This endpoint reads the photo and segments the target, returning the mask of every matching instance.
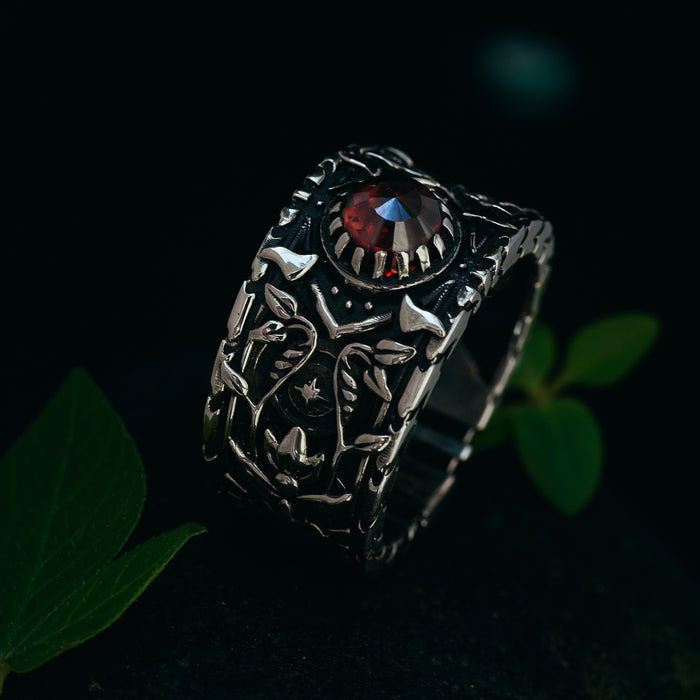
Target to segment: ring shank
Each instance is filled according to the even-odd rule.
[[[534,257],[529,255],[521,260],[501,279],[486,303],[470,320],[467,328],[443,364],[440,377],[422,409],[417,414],[417,420],[402,449],[396,480],[387,501],[382,547],[392,551],[403,549],[430,520],[434,512],[455,483],[456,468],[471,454],[471,443],[477,431],[484,427],[495,407],[516,364],[538,305],[544,279]]]
[[[262,507],[305,531],[327,538],[369,571],[384,568],[423,529],[455,482],[457,466],[468,458],[475,433],[485,427],[515,367],[537,308],[553,251],[552,226],[536,212],[470,192],[460,184],[445,188],[396,149],[352,147],[323,160],[281,211],[278,224],[270,228],[236,297],[215,361],[204,416],[204,457],[225,476],[225,491],[241,504]],[[442,216],[442,229],[431,238],[432,256],[425,243],[414,251],[420,264],[412,272],[406,252],[400,252],[398,277],[379,281],[362,267],[363,247],[339,260],[350,238],[343,228],[341,195],[349,186],[380,174],[408,178],[431,187]]]

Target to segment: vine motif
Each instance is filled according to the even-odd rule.
[[[254,462],[257,457],[258,431],[262,414],[269,402],[286,382],[303,367],[312,355],[317,345],[317,333],[313,324],[306,318],[298,314],[298,303],[294,296],[279,289],[270,283],[265,283],[264,295],[267,306],[278,319],[271,319],[249,332],[248,339],[240,364],[240,371],[233,368],[230,364],[232,356],[222,357],[220,371],[222,382],[235,394],[247,402],[251,412],[249,443],[249,459]],[[281,355],[285,359],[280,359],[274,362],[275,371],[270,373],[273,384],[257,401],[252,395],[249,384],[244,375],[254,344],[263,344],[268,347],[282,342],[288,339],[290,331],[301,330],[305,337],[304,341],[286,349]],[[241,450],[239,446],[236,452],[239,457]]]
[[[328,467],[326,482],[330,490],[343,455],[353,450],[367,455],[384,451],[395,438],[394,434],[377,431],[393,398],[388,382],[387,368],[409,362],[417,352],[413,347],[385,338],[373,345],[357,342],[347,343],[337,354],[334,371],[334,384],[336,427],[336,447],[328,464],[323,453],[308,455],[308,439],[303,427],[294,426],[281,436],[268,427],[262,437],[263,457],[276,473],[274,477],[267,477],[258,462],[260,423],[266,407],[276,394],[311,358],[318,345],[318,333],[313,323],[299,313],[299,305],[296,296],[269,283],[265,283],[263,296],[267,307],[274,317],[250,330],[237,369],[232,364],[235,353],[220,352],[217,371],[221,385],[227,387],[235,396],[246,402],[250,410],[250,428],[247,450],[233,437],[228,438],[230,446],[236,456],[266,491],[281,498],[297,498],[332,503],[351,496],[348,492],[341,497],[304,495],[299,494],[301,482],[318,480],[324,466]],[[245,374],[256,345],[263,344],[263,349],[284,343],[285,348],[274,362],[270,377],[272,385],[257,398]],[[381,400],[373,431],[351,434],[352,420],[361,392],[367,389]],[[291,331],[302,331],[304,341],[289,344]]]
[[[393,439],[391,434],[361,433],[351,437],[347,435],[351,417],[356,409],[362,385],[374,393],[382,402],[374,426],[375,430],[381,423],[392,399],[392,395],[388,385],[386,367],[407,363],[415,354],[415,348],[389,339],[382,339],[374,347],[358,342],[350,343],[343,347],[337,358],[334,375],[334,387],[336,402],[336,422],[337,436],[336,447],[331,462],[329,477],[329,485],[333,483],[342,455],[351,450],[369,453],[378,453],[387,448]]]
[[[273,431],[269,428],[265,430],[264,438],[265,454],[268,461],[277,471],[275,481],[281,493],[288,498],[298,495],[300,481],[317,479],[325,457],[322,453],[311,456],[307,454],[307,437],[305,431],[297,426],[293,426],[282,439],[278,440]]]

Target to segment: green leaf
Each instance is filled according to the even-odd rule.
[[[10,660],[12,669],[19,672],[30,671],[62,652],[84,642],[109,626],[139,597],[151,582],[162,570],[189,538],[205,531],[202,526],[190,523],[146,541],[98,571],[89,579],[77,587],[70,597],[56,610],[52,612],[50,623],[36,630],[23,639],[21,647],[15,650]]]
[[[569,344],[564,364],[561,372],[554,382],[554,387],[558,390],[570,385],[607,386],[619,381],[639,363],[651,348],[659,334],[660,326],[658,319],[646,313],[629,313],[609,316],[585,326],[576,333]]]
[[[542,387],[553,367],[556,357],[557,345],[555,335],[550,327],[542,323],[534,323],[531,329],[525,345],[521,359],[510,379],[510,386],[520,389],[529,394],[534,394]]]
[[[82,641],[78,639],[61,639],[60,645],[51,645],[63,613],[75,607],[78,615],[87,585],[99,575],[123,546],[139,519],[145,497],[145,476],[139,455],[119,416],[84,371],[74,370],[42,412],[0,461],[0,641],[0,668],[18,670],[32,667],[21,661],[31,648],[46,643],[54,652],[42,660]],[[83,638],[97,634],[106,624],[92,630],[82,629]],[[132,569],[134,577],[141,572]]]
[[[559,398],[548,402],[523,406],[515,416],[515,429],[516,447],[522,462],[537,488],[552,504],[565,513],[572,515],[580,511],[590,500],[599,481],[603,458],[603,440],[596,418],[585,404],[575,398]]]
[[[0,619],[0,659],[7,658],[25,632],[74,590],[74,580],[94,573],[120,550],[139,519],[145,496],[145,479],[139,456],[121,421],[84,371],[77,370],[72,373],[36,420],[10,449],[0,463]]]

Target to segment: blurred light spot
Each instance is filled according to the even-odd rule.
[[[523,33],[510,33],[491,37],[480,44],[476,52],[476,76],[495,100],[496,105],[505,110],[512,116],[532,119],[547,118],[560,113],[571,104],[580,87],[579,67],[571,51],[554,40]]]

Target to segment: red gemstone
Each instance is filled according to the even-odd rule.
[[[396,253],[407,252],[411,270],[415,269],[415,252],[420,246],[428,243],[442,227],[442,217],[439,200],[428,188],[415,180],[407,178],[387,180],[376,178],[364,182],[348,194],[342,213],[343,225],[353,243],[366,251],[362,264],[363,270],[372,271],[374,263],[374,254],[379,251],[387,252],[385,275],[398,274]]]

